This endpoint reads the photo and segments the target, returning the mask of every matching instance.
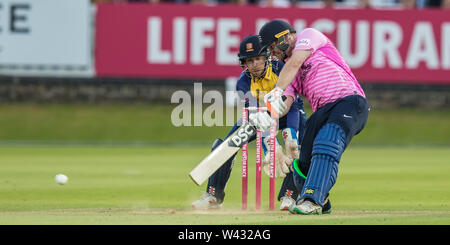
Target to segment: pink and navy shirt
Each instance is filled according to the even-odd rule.
[[[311,50],[311,54],[302,65],[293,81],[285,90],[284,95],[296,98],[298,94],[306,97],[310,103],[314,112],[325,105],[347,96],[352,95],[359,95],[365,98],[365,94],[350,68],[329,39],[323,34],[317,30],[312,28],[306,28],[296,36],[296,44],[293,53],[297,50]]]

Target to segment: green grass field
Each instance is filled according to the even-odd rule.
[[[302,216],[279,211],[268,212],[268,177],[263,178],[263,211],[254,211],[254,165],[249,166],[249,211],[240,210],[241,186],[240,169],[241,163],[238,157],[228,185],[226,199],[222,209],[214,211],[191,211],[190,203],[200,197],[206,186],[197,187],[188,177],[189,171],[208,153],[212,139],[225,135],[227,127],[183,127],[177,128],[170,126],[170,106],[153,107],[142,105],[135,106],[37,105],[1,105],[0,110],[0,184],[0,225],[44,224],[107,225],[140,224],[184,224],[263,224],[274,225],[341,224],[373,224],[380,225],[395,224],[418,225],[450,224],[450,111],[401,110],[377,111],[371,114],[369,123],[361,135],[356,137],[343,156],[339,169],[339,177],[331,195],[333,210],[332,215]],[[66,173],[69,178],[68,184],[61,186],[55,183],[54,176],[58,173]],[[255,148],[252,142],[249,162],[254,164]],[[277,189],[282,183],[278,179]],[[172,143],[178,138],[180,142]]]
[[[205,186],[197,187],[186,175],[209,150],[202,147],[35,147],[0,147],[0,174],[0,224],[276,224],[450,224],[450,163],[450,148],[377,148],[353,147],[344,154],[337,183],[331,195],[334,211],[331,215],[313,216],[301,216],[279,211],[267,212],[268,177],[264,177],[263,188],[263,211],[254,211],[254,175],[250,174],[249,212],[240,211],[240,161],[236,164],[227,188],[227,198],[221,211],[192,211],[189,204],[200,196]],[[54,176],[60,172],[68,175],[69,183],[62,187],[54,182]],[[252,165],[249,173],[255,173]]]
[[[0,105],[0,142],[55,142],[87,142],[118,143],[125,142],[167,144],[178,143],[211,145],[213,140],[217,137],[224,137],[231,127],[222,126],[214,127],[199,126],[185,127],[174,127],[171,123],[171,111],[176,106],[160,105],[147,105],[143,104],[133,105],[65,105],[53,104],[45,105],[25,104],[15,104],[11,105]],[[353,143],[360,145],[443,145],[450,146],[450,109],[442,110],[411,109],[395,110],[380,110],[372,108],[367,125],[362,134],[354,138]],[[306,107],[308,115],[312,112]]]

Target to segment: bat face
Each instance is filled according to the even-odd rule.
[[[240,127],[214,150],[195,167],[189,174],[191,178],[197,185],[201,185],[205,181],[231,157],[253,136],[256,135],[256,128],[247,122]]]

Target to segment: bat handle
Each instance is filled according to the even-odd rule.
[[[267,106],[266,104],[268,111],[273,118],[279,118],[279,116],[273,109],[270,103],[267,103]],[[281,97],[283,101],[286,101],[287,97],[285,95],[281,95],[283,96]]]

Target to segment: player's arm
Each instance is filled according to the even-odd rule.
[[[311,54],[311,50],[295,50],[292,55],[286,63],[280,73],[280,75],[277,83],[277,87],[279,87],[284,90],[285,90],[294,79],[296,76],[300,68],[305,61]]]
[[[284,91],[294,80],[302,65],[305,61],[311,54],[311,50],[294,50],[293,54],[286,63],[280,73],[276,87],[272,91],[265,95],[264,100],[268,108],[271,113],[272,117],[277,118],[289,111],[289,105],[288,107],[281,97]]]

